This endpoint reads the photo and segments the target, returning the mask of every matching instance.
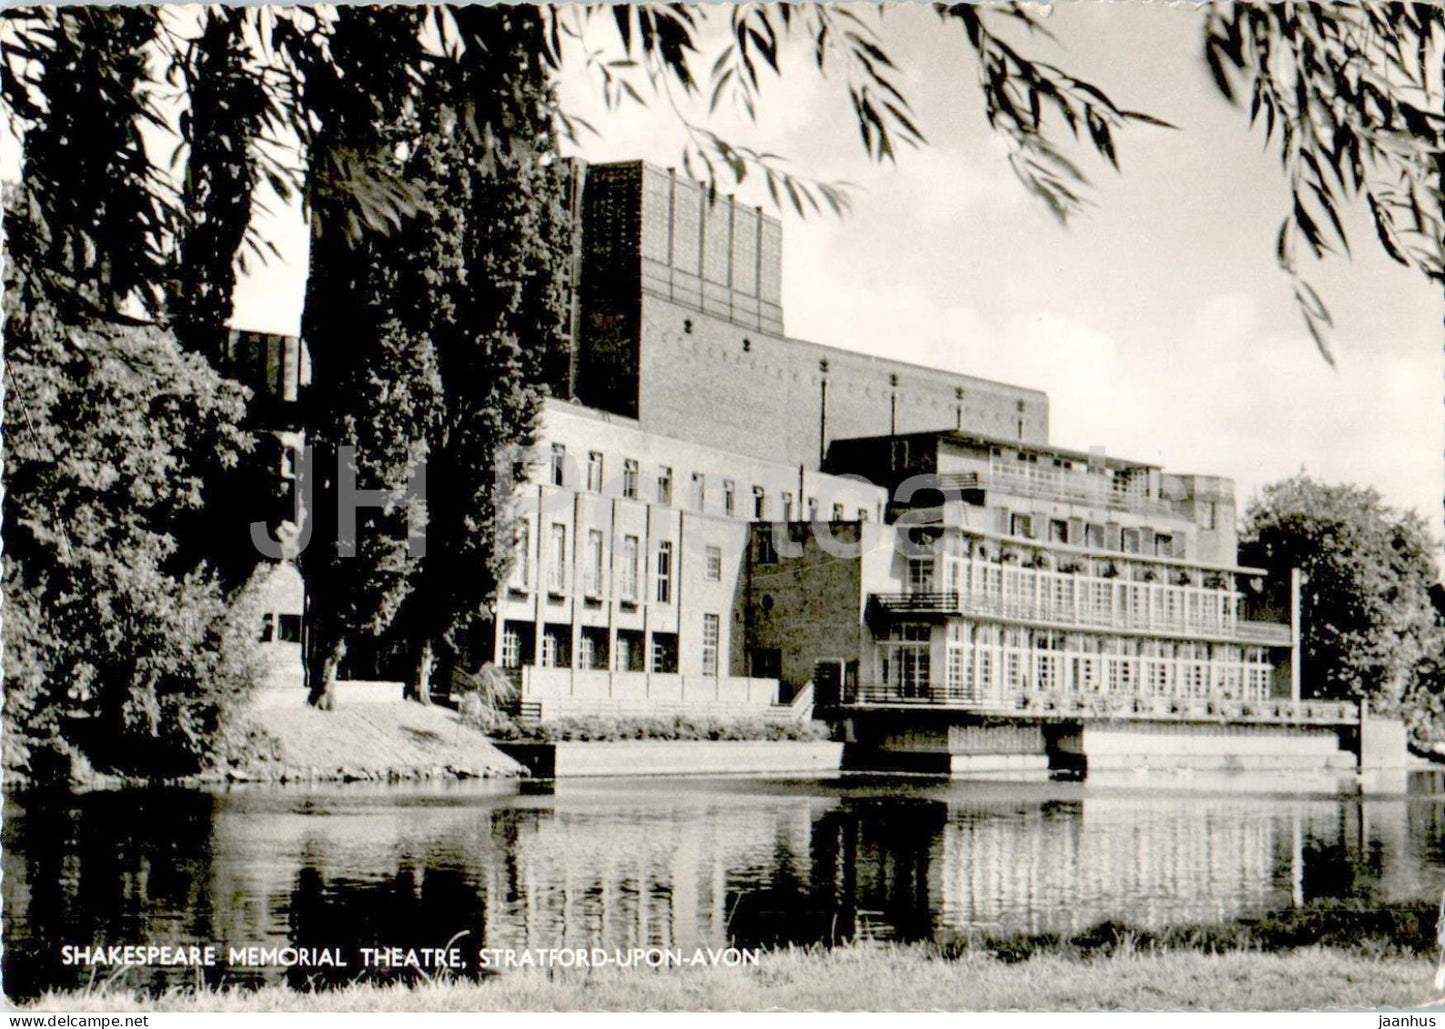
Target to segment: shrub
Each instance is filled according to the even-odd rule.
[[[206,487],[235,467],[251,443],[241,430],[245,393],[158,327],[112,323],[60,311],[18,272],[6,279],[6,360],[5,445],[4,580],[5,761],[11,771],[32,778],[64,775],[81,752],[99,767],[135,774],[176,775],[213,762],[229,715],[256,680],[253,613],[244,602],[234,603],[205,555],[183,548],[206,513]]]
[[[771,721],[756,717],[724,719],[703,715],[678,714],[673,716],[612,717],[599,715],[569,716],[528,726],[509,723],[490,732],[494,739],[509,741],[545,742],[609,742],[629,740],[804,741],[828,739],[829,731],[824,724],[812,721],[800,723]]]

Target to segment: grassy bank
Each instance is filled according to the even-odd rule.
[[[495,747],[487,736],[450,709],[400,701],[355,703],[326,713],[297,702],[294,706],[250,709],[232,725],[211,766],[197,772],[145,774],[95,766],[78,752],[57,774],[36,780],[20,769],[7,768],[3,782],[6,790],[48,786],[67,782],[72,788],[99,789],[157,785],[191,787],[231,782],[396,782],[443,779],[514,777],[524,774],[524,767]]]
[[[258,731],[274,742],[270,760],[257,760],[230,772],[229,778],[244,780],[388,780],[451,777],[507,776],[520,774],[521,766],[494,747],[483,734],[449,709],[401,701],[351,704],[326,713],[303,705],[254,710],[248,717]]]
[[[34,1006],[38,1010],[129,1011],[281,1011],[794,1010],[1287,1010],[1347,1008],[1409,1008],[1443,1001],[1431,984],[1435,961],[1426,957],[1368,957],[1338,949],[1309,948],[1288,953],[1157,951],[1117,947],[1107,956],[1081,960],[1058,954],[1043,954],[1010,963],[979,949],[949,959],[932,947],[908,946],[772,952],[753,968],[615,969],[510,972],[477,983],[449,982],[416,986],[358,986],[304,994],[282,988],[206,993],[178,991],[153,999],[116,991],[47,995]]]
[[[1151,929],[1108,920],[1073,933],[947,934],[937,945],[943,957],[964,957],[979,950],[1006,962],[1021,961],[1043,953],[1083,961],[1123,953],[1247,952],[1282,953],[1307,948],[1331,950],[1367,958],[1402,958],[1433,957],[1437,952],[1437,906],[1431,901],[1374,902],[1368,899],[1318,900],[1306,906],[1279,909],[1220,922],[1181,924]]]

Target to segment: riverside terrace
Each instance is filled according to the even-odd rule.
[[[890,524],[847,523],[755,525],[749,553],[747,633],[754,647],[774,649],[785,680],[810,660],[818,714],[842,727],[846,768],[968,775],[1043,775],[1058,771],[1275,771],[1330,789],[1334,776],[1404,763],[1403,727],[1349,703],[1307,699],[1299,693],[1296,622],[1268,620],[1275,606],[1261,569],[1076,547],[964,528],[943,507],[944,517],[921,523],[903,517]],[[1283,611],[1297,609],[1298,581],[1295,576]]]

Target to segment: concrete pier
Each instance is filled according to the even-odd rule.
[[[1285,724],[1238,721],[1207,717],[1160,720],[1076,717],[981,716],[936,710],[857,712],[845,720],[844,769],[924,773],[966,778],[1006,778],[1024,781],[1060,774],[1114,781],[1127,774],[1142,779],[1154,772],[1169,773],[1173,782],[1200,772],[1206,779],[1252,773],[1268,779],[1278,776],[1281,788],[1323,789],[1339,782],[1355,782],[1368,792],[1385,791],[1404,774],[1407,756],[1404,724],[1366,713],[1357,721]]]

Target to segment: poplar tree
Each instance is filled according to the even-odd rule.
[[[434,107],[419,143],[413,176],[428,183],[429,194],[414,234],[430,241],[412,276],[418,298],[432,315],[444,400],[429,441],[427,549],[398,627],[409,656],[408,696],[427,703],[438,669],[444,690],[454,667],[491,653],[491,609],[511,558],[510,471],[515,452],[532,444],[542,397],[565,379],[571,215],[566,205],[567,168],[557,161],[553,141],[553,101],[541,52],[541,20],[534,9],[501,6],[458,11],[468,31],[493,41],[484,79],[477,69],[464,69],[452,86],[450,101]],[[508,145],[500,148],[466,127],[467,116],[482,124],[505,126]],[[463,94],[471,102],[469,112],[454,101]]]

